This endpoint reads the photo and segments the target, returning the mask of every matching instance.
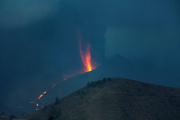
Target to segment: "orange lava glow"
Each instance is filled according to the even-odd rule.
[[[39,100],[45,93],[46,95],[46,91],[42,93],[38,98]]]
[[[78,34],[79,46],[79,50],[82,61],[85,67],[85,71],[84,69],[83,73],[87,72],[92,71],[92,70],[97,68],[97,66],[93,65],[92,64],[91,56],[90,51],[90,45],[91,44],[87,43],[87,47],[85,52],[83,52],[81,43],[82,39],[80,31],[80,29],[78,29]]]
[[[52,86],[52,88],[56,86],[59,82],[58,82]],[[48,91],[48,90],[47,89],[47,91]]]
[[[87,72],[92,71],[91,58],[90,52],[89,51],[90,47],[89,43],[87,49],[85,53],[86,54],[83,54],[81,46],[81,43],[79,43],[79,47],[81,58],[83,63],[86,68],[85,72]]]
[[[81,59],[84,66],[82,69],[82,70],[73,71],[73,74],[63,75],[63,80],[60,81],[54,84],[51,89],[52,89],[58,84],[70,78],[79,74],[85,73],[93,70],[96,69],[99,64],[98,64],[94,62],[92,62],[91,54],[90,49],[91,47],[89,43],[85,42],[84,41],[82,45],[82,38],[80,29],[78,29],[77,38],[78,36],[79,50]],[[43,97],[43,95],[47,93],[48,90],[45,91],[41,94],[39,95],[38,99],[42,99],[40,98]],[[37,104],[36,102],[36,106],[39,106],[38,102]],[[33,103],[35,102],[31,102],[29,103]],[[85,49],[83,48],[86,47]],[[40,109],[35,109],[38,110]],[[43,106],[42,107],[43,109]]]
[[[38,102],[37,104],[36,102],[36,106],[39,106]]]

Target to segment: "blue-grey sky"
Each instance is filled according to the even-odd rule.
[[[0,11],[1,20],[0,18],[0,24],[2,28],[16,28],[25,26],[32,23],[34,21],[36,21],[40,19],[48,17],[56,12],[57,12],[58,7],[57,2],[58,4],[58,0],[54,0],[50,1],[46,0],[31,0],[33,1],[25,0],[1,0]]]
[[[80,58],[77,37],[77,29],[80,28],[84,43],[89,42],[91,45],[91,51],[93,59],[102,64],[104,60],[118,53],[131,61],[136,63],[141,66],[154,70],[160,69],[173,78],[175,83],[171,83],[171,85],[180,83],[176,82],[180,77],[178,74],[180,71],[180,53],[180,2],[177,0],[123,0],[43,0],[1,0],[0,3],[0,80],[0,86],[3,91],[0,91],[0,94],[4,94],[5,98],[9,99],[21,90],[20,87],[21,85],[28,93],[26,97],[23,92],[25,102],[29,98],[28,94],[35,93],[39,94],[43,90],[49,87],[62,78],[63,74],[73,73],[76,70],[82,68],[82,62]],[[20,88],[15,91],[14,88]],[[27,85],[30,87],[25,87]]]

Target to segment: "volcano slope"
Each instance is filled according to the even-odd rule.
[[[25,111],[29,113],[37,109],[41,108],[42,104],[44,106],[54,102],[54,98],[59,97],[57,98],[62,98],[72,93],[85,86],[86,86],[87,82],[94,80],[98,80],[103,78],[106,77],[119,78],[123,78],[135,80],[148,83],[157,84],[165,86],[168,86],[175,87],[170,85],[173,81],[177,81],[175,86],[179,87],[178,83],[179,79],[175,78],[167,73],[166,74],[160,74],[159,70],[156,70],[159,72],[153,72],[148,68],[144,68],[139,65],[135,64],[122,56],[118,54],[117,54],[100,65],[95,69],[89,72],[77,75],[59,83],[52,89],[50,89],[51,85],[49,83],[49,87],[45,87],[48,83],[45,76],[44,81],[34,82],[33,83],[34,79],[32,81],[31,85],[27,84],[28,85],[20,84],[20,86],[16,86],[17,89],[13,89],[13,93],[12,91],[11,94],[7,94],[5,98],[1,100],[3,104],[0,103],[0,111],[7,113],[8,112],[12,114],[17,116],[21,115]],[[42,94],[46,89],[50,90],[40,99],[37,99],[41,93]],[[31,102],[34,101],[38,103],[39,107],[29,103],[30,102]],[[38,89],[37,86],[31,86],[35,83],[39,85]],[[23,109],[19,109],[18,106],[23,106]],[[52,83],[52,80],[51,82],[49,78],[49,82]],[[10,104],[12,106],[6,106]],[[24,99],[24,95],[25,97],[27,99]],[[58,81],[54,82],[55,83]]]
[[[85,86],[86,86],[87,82],[89,82],[93,80],[98,80],[104,78],[104,77],[123,78],[131,79],[149,83],[152,82],[153,79],[152,78],[147,71],[141,68],[135,64],[131,62],[125,58],[117,54],[111,59],[102,64],[103,65],[98,66],[98,68],[89,72],[77,75],[64,81],[59,84],[58,84],[51,90],[41,98],[38,102],[44,105],[45,105],[49,104],[53,102],[55,97],[57,97],[62,98],[75,91]]]
[[[54,120],[179,120],[180,116],[180,88],[173,88],[162,86],[146,83],[136,81],[132,80],[117,78],[110,78],[106,79],[104,78],[103,80],[90,83],[85,87],[78,90],[61,99],[58,104],[53,103],[39,110],[24,116],[20,118],[31,120],[48,120],[49,116],[54,117]]]

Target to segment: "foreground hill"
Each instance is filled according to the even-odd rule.
[[[118,54],[113,57],[102,64],[98,66],[98,68],[90,72],[89,72],[75,76],[64,81],[59,84],[57,84],[53,89],[49,89],[53,86],[46,87],[48,86],[46,85],[52,83],[51,79],[47,80],[46,79],[47,76],[45,74],[44,76],[39,82],[34,79],[29,84],[25,83],[21,83],[20,85],[15,87],[11,93],[7,94],[2,103],[2,105],[0,101],[0,111],[11,114],[18,116],[25,112],[29,113],[33,111],[37,108],[36,106],[29,103],[29,102],[36,101],[40,104],[39,108],[41,108],[41,105],[47,105],[53,102],[55,97],[62,98],[79,89],[85,86],[86,86],[87,82],[94,80],[98,80],[103,78],[106,77],[111,77],[124,78],[142,81],[145,82],[149,82],[153,80],[152,78],[147,71],[143,69],[139,66],[133,63],[119,54]],[[37,101],[38,96],[47,89],[49,90],[41,99]],[[55,78],[55,76],[53,76],[49,78]],[[57,83],[57,81],[52,84]],[[38,87],[36,85],[37,83]]]
[[[36,102],[40,104],[39,108],[41,108],[41,105],[47,105],[53,102],[55,97],[62,98],[72,93],[85,86],[86,86],[87,82],[94,80],[98,80],[103,78],[106,77],[119,78],[123,78],[137,80],[143,82],[162,85],[164,86],[168,86],[175,87],[170,85],[171,81],[177,81],[176,87],[179,87],[178,81],[179,79],[173,77],[175,76],[171,76],[166,73],[168,75],[162,74],[157,70],[159,72],[155,72],[148,69],[150,68],[143,68],[139,65],[135,64],[122,56],[118,54],[105,62],[96,69],[90,72],[89,72],[75,76],[64,81],[59,84],[58,84],[52,89],[47,92],[41,99]],[[0,101],[0,111],[7,113],[9,112],[14,115],[18,116],[25,112],[29,113],[33,111],[37,108],[39,107],[34,106],[28,102],[35,101],[40,94],[49,88],[45,87],[48,81],[44,80],[37,84],[39,85],[38,89],[35,87],[30,85],[26,86],[23,85],[25,84],[21,84],[21,86],[16,86],[17,89],[13,89],[13,92],[9,94],[3,99],[4,103],[2,105]]]
[[[180,89],[167,87],[151,84],[130,80],[126,79],[116,78],[107,78],[109,79],[104,79],[100,81],[89,83],[87,87],[82,88],[63,98],[58,102],[53,103],[45,107],[44,108],[22,117],[29,120],[47,120],[50,115],[56,120],[121,120],[179,120],[180,116]]]

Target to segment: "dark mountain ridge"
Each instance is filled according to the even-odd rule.
[[[49,105],[44,108],[22,117],[20,118],[25,118],[29,120],[47,120],[49,116],[53,117],[57,120],[65,119],[68,120],[111,120],[109,119],[118,120],[120,119],[125,120],[138,120],[143,119],[152,120],[178,120],[180,116],[180,88],[173,88],[157,85],[146,83],[136,81],[132,80],[117,78],[108,78],[101,81],[93,82],[94,86],[87,86],[76,91],[61,99],[58,103],[59,104],[53,103]]]
[[[83,87],[87,84],[87,82],[94,80],[98,80],[103,78],[106,77],[119,77],[123,78],[132,79],[140,81],[148,82],[150,81],[150,77],[148,72],[147,72],[137,65],[131,62],[125,58],[118,54],[113,57],[113,58],[101,65],[96,69],[90,72],[89,72],[75,76],[66,80],[59,84],[50,91],[49,92],[49,93],[44,95],[44,96],[40,101],[44,104],[48,104],[54,101],[54,98],[58,96],[60,98],[61,98]]]
[[[97,69],[93,70],[93,71],[78,75],[68,79],[57,85],[47,94],[45,94],[43,98],[39,101],[41,102],[45,105],[50,103],[53,102],[55,97],[57,97],[61,98],[83,87],[87,84],[87,82],[94,80],[98,80],[103,78],[106,77],[118,77],[122,78],[131,79],[135,80],[149,83],[153,83],[155,84],[158,79],[157,77],[157,79],[153,77],[148,70],[146,70],[139,66],[131,62],[122,56],[118,54],[111,59],[107,61],[103,64],[98,67]],[[163,85],[163,82],[162,84],[159,85]]]

